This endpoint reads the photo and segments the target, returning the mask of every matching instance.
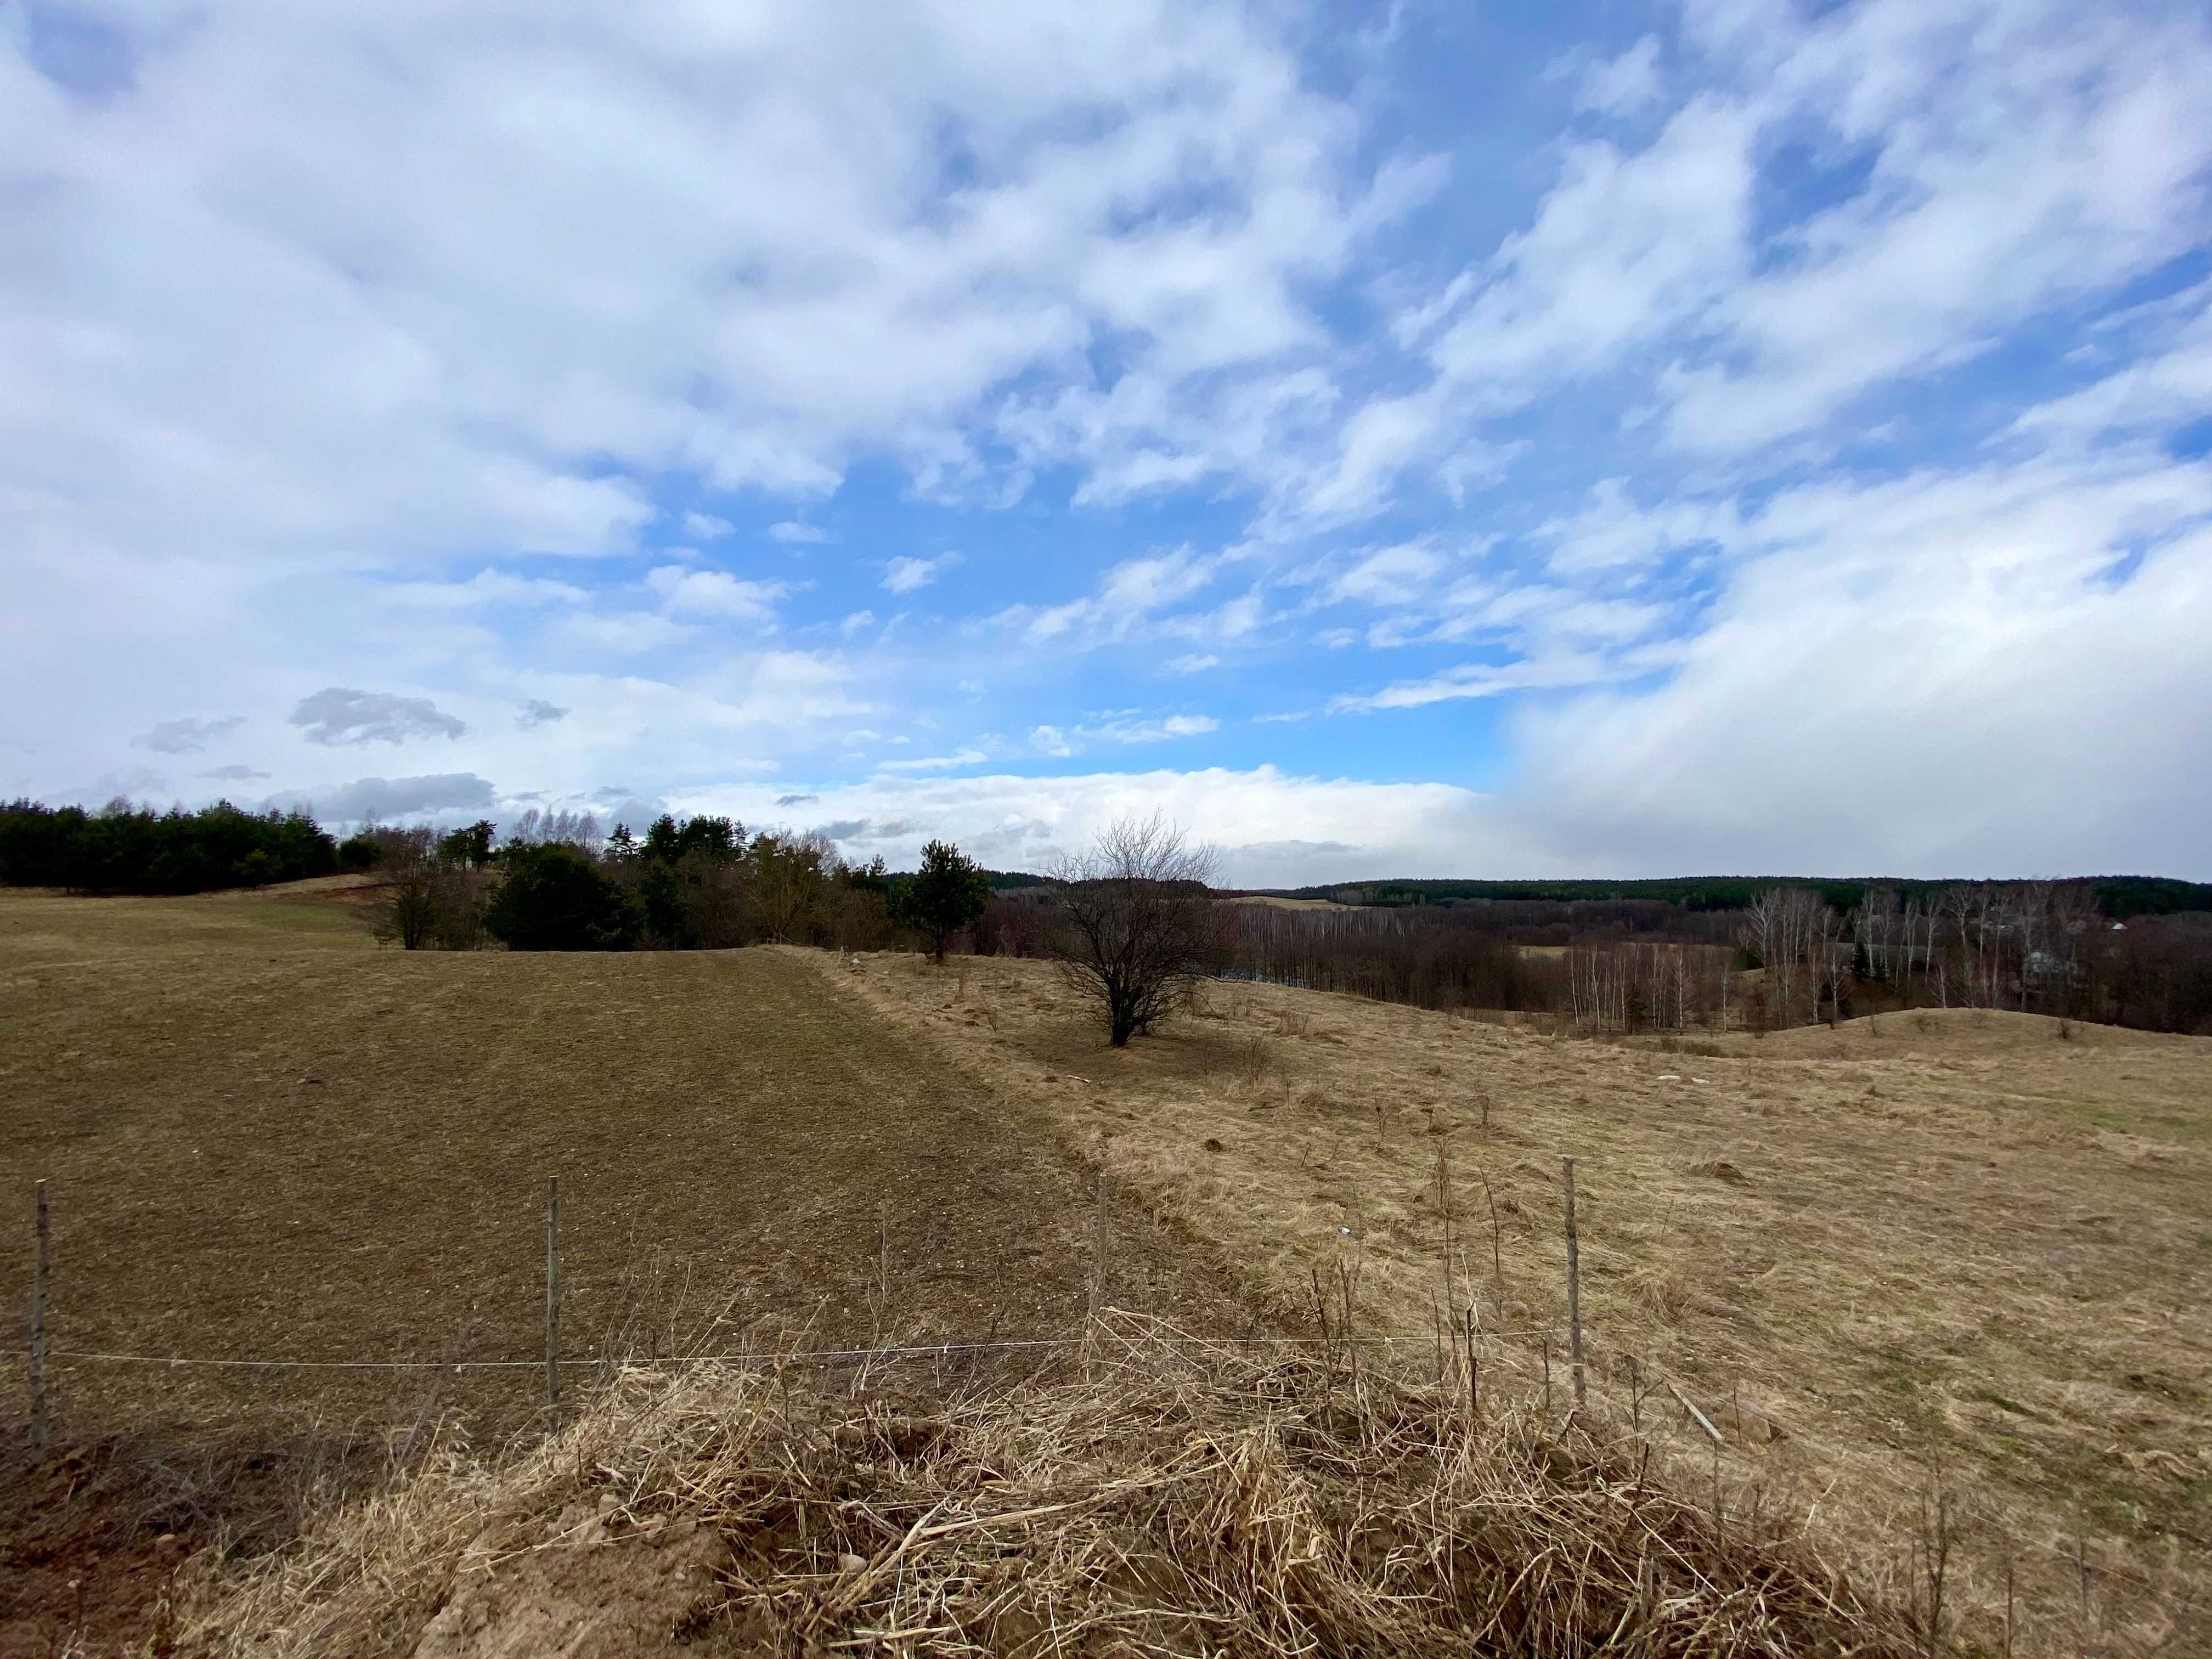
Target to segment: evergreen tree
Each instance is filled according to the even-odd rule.
[[[635,944],[644,924],[639,904],[589,858],[565,843],[542,843],[513,847],[505,853],[506,875],[484,917],[489,930],[514,950],[627,950]]]
[[[920,869],[902,887],[899,896],[900,918],[923,933],[930,942],[933,957],[942,963],[950,936],[981,920],[989,902],[990,887],[988,874],[952,844],[933,840],[924,848]]]

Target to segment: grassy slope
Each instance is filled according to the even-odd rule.
[[[732,1346],[756,1320],[802,1327],[814,1343],[1069,1332],[1085,1308],[1093,1182],[988,1111],[978,1092],[848,999],[826,998],[797,954],[757,951],[613,956],[410,953],[374,948],[336,881],[264,894],[111,901],[0,892],[0,1228],[11,1283],[27,1271],[33,1178],[52,1179],[56,1262],[52,1340],[58,1350],[330,1360],[531,1358],[541,1351],[545,1179],[562,1178],[566,1352],[575,1357]],[[259,1437],[255,1450],[312,1463],[331,1437],[371,1443],[430,1407],[461,1407],[483,1433],[526,1420],[539,1395],[538,1371],[267,1372],[58,1363],[56,1428],[65,1443],[129,1434],[152,1466],[234,1430]],[[1218,1286],[1158,1236],[1130,1237],[1116,1261],[1115,1298],[1212,1321],[1235,1317]],[[10,1530],[36,1498],[7,1486],[21,1371],[13,1367],[0,1434],[0,1654],[9,1653]],[[182,1526],[200,1498],[184,1492],[158,1502]]]
[[[1403,1007],[1268,987],[1213,987],[1199,1017],[1115,1054],[1046,965],[984,959],[939,977],[910,958],[878,957],[848,975],[874,1001],[1078,1139],[1103,1142],[1107,1160],[1169,1212],[1224,1243],[1288,1310],[1308,1301],[1312,1268],[1354,1261],[1370,1325],[1418,1334],[1430,1329],[1441,1237],[1432,1186],[1440,1142],[1453,1148],[1464,1273],[1487,1323],[1564,1330],[1559,1155],[1578,1158],[1586,1320],[1601,1394],[1626,1407],[1629,1359],[1681,1384],[1729,1437],[1722,1472],[1819,1516],[1870,1560],[1894,1549],[1936,1466],[1959,1498],[1978,1595],[2001,1603],[2003,1553],[2053,1641],[2153,1638],[2188,1629],[2212,1552],[2212,1348],[2201,1313],[2212,1296],[2212,1042],[2110,1032],[1997,1013],[1883,1017],[1870,1030],[1786,1035],[1706,1059],[1552,1039]],[[1700,1467],[1706,1457],[1664,1389],[1643,1407]],[[1499,1209],[1504,1305],[1500,1313],[1480,1168]],[[1537,1360],[1522,1341],[1485,1361],[1534,1385]],[[2086,1534],[2090,1571],[2069,1564]],[[1770,1442],[1759,1410],[1788,1432]]]

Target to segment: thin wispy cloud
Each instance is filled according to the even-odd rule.
[[[902,556],[893,558],[886,566],[881,586],[892,594],[905,594],[933,583],[941,574],[962,562],[962,556],[958,552],[950,551],[932,557]]]

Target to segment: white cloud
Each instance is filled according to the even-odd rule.
[[[494,805],[492,784],[472,774],[460,773],[388,779],[371,777],[314,789],[288,791],[270,798],[267,805],[282,809],[299,808],[312,811],[324,824],[339,826],[423,817],[450,818],[483,813]]]
[[[1039,725],[1030,731],[1030,742],[1039,750],[1057,757],[1069,757],[1098,742],[1127,745],[1147,744],[1200,737],[1219,729],[1219,720],[1209,715],[1185,714],[1147,718],[1133,710],[1098,715],[1090,720],[1065,727],[1051,725]]]
[[[609,613],[580,613],[564,619],[552,638],[554,642],[585,654],[603,653],[617,658],[665,650],[695,639],[697,629],[653,611]]]
[[[1291,885],[1390,872],[1408,875],[1440,875],[1492,867],[1550,874],[1562,868],[1555,855],[1531,842],[1482,795],[1445,783],[1383,784],[1291,775],[1270,765],[1254,769],[1088,774],[1055,778],[994,775],[954,778],[884,777],[848,785],[809,785],[825,821],[869,830],[867,845],[896,866],[911,866],[925,841],[944,836],[991,867],[1041,870],[1083,847],[1115,818],[1159,811],[1199,840],[1221,848],[1225,880],[1237,885]],[[742,790],[702,797],[700,808],[763,817],[766,797]],[[885,824],[902,827],[896,836],[877,833]]]
[[[590,598],[583,589],[572,583],[543,578],[528,578],[486,568],[465,582],[410,581],[390,584],[382,590],[385,596],[403,605],[455,611],[481,606],[502,605],[531,608],[556,605],[582,605]]]
[[[1510,236],[1494,257],[1467,272],[1444,296],[1401,326],[1409,337],[1441,325],[1430,349],[1443,383],[1453,389],[1454,406],[1478,414],[1509,412],[1574,381],[1612,368],[1622,354],[1692,319],[1746,271],[1754,167],[1750,149],[1759,124],[1745,109],[1702,96],[1671,116],[1650,146],[1632,155],[1603,140],[1583,142],[1567,149],[1560,181],[1544,199],[1529,228]]]
[[[2212,778],[2176,758],[2212,752],[2212,686],[2203,669],[2212,628],[2212,482],[2201,469],[2139,452],[1878,482],[1815,483],[1781,494],[1747,522],[1736,543],[1742,564],[1674,674],[1648,693],[1605,691],[1521,716],[1517,735],[1530,760],[1523,804],[1568,857],[1630,859],[1621,868],[1871,869],[1917,876],[2125,869],[2202,875]]]
[[[1662,91],[1658,63],[1660,43],[1656,36],[1646,35],[1619,57],[1595,66],[1585,75],[1577,94],[1577,107],[1616,117],[1636,115],[1658,101]]]
[[[764,623],[773,619],[775,604],[791,592],[788,584],[741,580],[726,572],[688,569],[680,566],[663,566],[651,570],[645,580],[647,588],[661,600],[665,611],[672,616],[710,617]]]
[[[981,763],[990,757],[983,751],[974,748],[964,748],[951,755],[922,757],[882,763],[878,769],[890,773],[916,773],[957,769]]]
[[[1427,544],[1410,543],[1362,553],[1350,567],[1336,574],[1328,585],[1327,596],[1330,600],[1379,605],[1404,605],[1425,598],[1434,579],[1448,567],[1449,560],[1438,549]]]
[[[905,594],[933,583],[941,573],[962,562],[962,556],[957,551],[949,551],[933,557],[899,556],[888,562],[881,585],[892,594]]]
[[[11,176],[39,182],[15,228],[40,253],[0,277],[0,349],[15,371],[0,408],[1,476],[56,545],[204,549],[254,562],[341,544],[368,561],[442,559],[487,545],[596,556],[628,550],[659,512],[632,478],[686,472],[716,488],[823,497],[861,453],[903,459],[923,493],[1003,500],[1044,462],[1126,483],[1154,456],[1182,473],[1277,480],[1287,428],[1258,413],[1334,354],[1312,295],[1443,181],[1441,160],[1400,153],[1366,161],[1357,110],[1320,91],[1270,19],[1237,7],[1136,4],[1014,17],[914,7],[880,15],[860,43],[842,20],[799,9],[732,22],[708,7],[511,17],[401,9],[362,15],[245,0],[165,20],[114,11],[101,20],[140,60],[134,82],[97,101],[70,96],[15,51],[0,55]],[[1080,425],[1036,419],[1036,386],[1066,386],[1092,340],[1112,337],[1124,367]],[[727,521],[690,512],[685,534],[711,540]],[[793,518],[770,535],[814,541],[823,532]],[[158,252],[125,268],[104,258],[118,246]],[[979,459],[995,441],[1023,451],[1011,466]]]
[[[796,521],[781,521],[770,526],[769,535],[776,542],[791,544],[823,544],[831,539],[828,532],[819,527]]]
[[[1218,666],[1222,659],[1213,653],[1192,653],[1170,659],[1164,665],[1170,672],[1180,674],[1194,674]]]
[[[1476,664],[1456,666],[1420,679],[1401,681],[1370,695],[1341,694],[1330,699],[1331,712],[1352,712],[1419,708],[1439,702],[1492,697],[1516,691],[1556,689],[1616,678],[1618,672],[1612,665],[1595,658],[1582,657],[1540,661],[1517,661],[1498,665]]]
[[[696,540],[710,541],[726,538],[734,532],[734,526],[727,520],[696,511],[686,512],[682,520],[684,533]]]
[[[1107,569],[1091,595],[1042,609],[1019,604],[1000,611],[994,620],[1022,629],[1032,644],[1066,641],[1082,647],[1127,638],[1160,625],[1158,613],[1194,595],[1213,580],[1222,561],[1200,556],[1188,546],[1126,560]]]

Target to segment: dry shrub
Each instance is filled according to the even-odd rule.
[[[1403,1383],[1341,1353],[1196,1348],[1151,1323],[1118,1316],[1096,1328],[1087,1369],[981,1389],[926,1411],[881,1370],[873,1400],[830,1391],[794,1367],[700,1368],[673,1377],[625,1373],[565,1435],[494,1468],[440,1463],[404,1490],[349,1510],[204,1609],[186,1638],[193,1650],[256,1656],[402,1655],[441,1603],[475,1596],[514,1617],[514,1586],[546,1570],[548,1547],[708,1529],[714,1571],[674,1620],[671,1637],[788,1654],[872,1648],[896,1631],[929,1653],[1036,1656],[1061,1651],[1232,1654],[1576,1654],[1605,1645],[1646,1655],[1902,1654],[1916,1647],[1904,1616],[1869,1604],[1796,1545],[1665,1492],[1633,1449],[1516,1406],[1474,1422],[1459,1392]],[[490,1654],[519,1632],[493,1625],[464,1650]],[[628,1585],[618,1559],[604,1582]]]

